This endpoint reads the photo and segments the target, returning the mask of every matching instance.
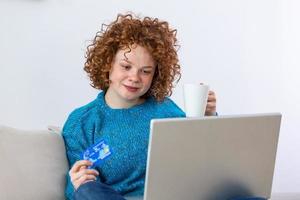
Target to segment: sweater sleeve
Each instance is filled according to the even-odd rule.
[[[69,169],[72,167],[75,162],[81,159],[81,155],[88,145],[87,142],[88,140],[86,131],[84,126],[85,124],[83,118],[86,113],[86,109],[79,108],[79,109],[74,110],[69,116],[67,120],[64,125],[62,134],[65,143],[66,151],[67,156],[69,164]],[[67,172],[66,179],[66,184],[65,195],[67,200],[72,200],[73,198],[74,188],[70,180],[70,176]]]
[[[69,164],[69,170],[71,167],[75,162],[75,161],[79,159],[77,154],[71,151],[75,149],[76,149],[76,140],[73,134],[79,130],[80,130],[79,125],[79,119],[78,111],[74,110],[69,116],[67,120],[64,125],[62,134],[65,143],[66,151],[67,156]],[[72,200],[73,198],[74,188],[70,180],[70,177],[68,172],[66,176],[66,181],[65,196],[67,200]]]
[[[173,101],[169,98],[166,98],[163,104],[163,108],[164,118],[178,118],[176,117],[181,118],[186,117],[186,115],[182,109]]]

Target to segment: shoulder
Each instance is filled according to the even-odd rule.
[[[77,121],[77,122],[81,120],[87,116],[92,115],[94,112],[96,108],[96,100],[93,101],[85,105],[80,107],[73,110],[68,117],[67,122],[70,121]]]
[[[89,124],[91,120],[95,120],[97,118],[96,116],[98,112],[97,111],[97,99],[96,99],[91,102],[85,105],[75,109],[70,113],[63,127],[63,135],[67,135],[72,132],[76,129],[81,127],[83,125],[87,125]]]
[[[167,97],[161,102],[154,101],[156,102],[154,103],[156,111],[162,116],[160,117],[166,117],[164,118],[171,117],[185,117],[185,113],[183,111],[174,101]]]

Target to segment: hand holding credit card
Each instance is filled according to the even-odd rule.
[[[98,166],[102,164],[104,160],[108,158],[112,153],[110,148],[108,144],[103,140],[101,140],[101,141],[93,145],[84,151],[82,155],[82,159],[84,160],[88,160],[94,164],[88,168],[95,168],[98,164]]]

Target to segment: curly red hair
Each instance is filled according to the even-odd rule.
[[[108,25],[103,24],[101,30],[96,35],[91,45],[88,46],[86,56],[87,59],[85,63],[84,70],[87,72],[91,82],[92,87],[106,91],[109,86],[109,74],[113,60],[118,50],[122,48],[130,48],[133,44],[137,44],[147,49],[157,64],[151,87],[143,97],[153,96],[157,101],[161,101],[166,97],[172,94],[173,83],[176,79],[177,83],[181,76],[177,52],[178,46],[176,36],[176,29],[171,29],[167,21],[161,21],[156,18],[145,17],[141,19],[130,14],[123,15],[119,14],[116,20]]]

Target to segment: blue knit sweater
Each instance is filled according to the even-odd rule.
[[[145,173],[146,169],[147,151],[149,138],[150,124],[151,119],[160,118],[183,117],[185,116],[184,112],[171,100],[167,98],[162,102],[158,102],[153,98],[148,98],[143,104],[137,105],[127,109],[112,109],[106,103],[104,97],[104,92],[100,92],[97,98],[88,104],[73,111],[69,116],[63,128],[63,135],[66,147],[66,151],[70,167],[80,158],[82,152],[92,145],[100,140],[104,139],[108,144],[113,153],[101,165],[96,168],[100,173],[98,180],[109,185],[118,192],[123,195],[143,195],[144,189]],[[72,199],[74,189],[67,174],[67,184],[65,192],[67,199]]]

